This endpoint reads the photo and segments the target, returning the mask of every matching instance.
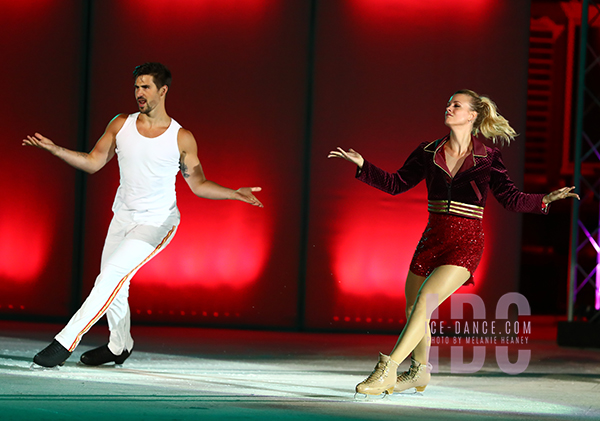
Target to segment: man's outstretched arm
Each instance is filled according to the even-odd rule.
[[[53,141],[36,132],[33,136],[28,135],[21,143],[25,146],[34,146],[49,152],[75,168],[91,174],[96,172],[106,165],[114,156],[116,147],[116,136],[118,132],[122,127],[127,117],[126,115],[118,115],[109,123],[104,133],[97,142],[91,152],[87,153],[70,150],[57,145]]]
[[[180,153],[180,168],[183,176],[193,193],[198,197],[216,200],[239,200],[259,207],[263,207],[262,203],[254,196],[253,192],[261,191],[261,187],[245,187],[235,190],[225,187],[206,179],[197,152],[197,145],[192,133],[184,129],[180,129],[178,135],[178,142]]]

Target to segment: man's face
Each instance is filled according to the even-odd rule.
[[[136,80],[134,85],[135,91],[135,96],[138,106],[140,112],[144,114],[150,114],[160,103],[166,91],[166,86],[164,86],[159,89],[158,90],[151,75],[141,75]]]

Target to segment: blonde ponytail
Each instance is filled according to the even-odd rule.
[[[472,135],[477,135],[481,132],[484,137],[489,139],[493,142],[507,145],[518,135],[505,118],[499,114],[495,103],[489,98],[485,96],[480,96],[472,90],[464,89],[456,92],[455,94],[463,94],[471,96],[470,106],[473,111],[477,112],[477,117],[473,125]]]

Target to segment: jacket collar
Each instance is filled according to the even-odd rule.
[[[445,156],[443,152],[443,146],[449,139],[450,135],[449,134],[444,137],[436,140],[426,145],[424,149],[427,152],[433,153],[433,162],[439,167],[451,178],[450,172],[446,164]],[[487,157],[487,148],[483,143],[473,136],[471,138],[473,146],[472,152],[471,153],[472,159],[465,159],[457,174],[465,171],[477,165],[476,157]]]
[[[487,149],[484,143],[483,143],[476,138],[472,136],[473,148],[473,156],[482,157],[486,157],[487,155]]]

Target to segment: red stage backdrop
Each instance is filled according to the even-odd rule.
[[[81,15],[80,3],[55,0],[16,2],[3,1],[0,16],[0,51],[2,56],[1,77],[4,95],[0,110],[3,120],[0,136],[3,152],[0,156],[2,204],[0,212],[0,314],[12,316],[29,315],[68,316],[71,284],[75,171],[38,149],[21,146],[21,139],[38,131],[65,146],[73,148],[76,143],[79,90]]]
[[[196,136],[201,161],[208,178],[229,187],[260,186],[264,189],[258,196],[266,207],[261,210],[238,202],[207,201],[194,196],[183,179],[178,175],[177,194],[183,223],[170,246],[139,272],[132,282],[130,301],[133,317],[138,320],[240,325],[295,326],[296,320],[297,282],[299,252],[301,167],[306,77],[306,54],[308,35],[308,2],[254,0],[138,1],[105,1],[96,3],[94,42],[92,131],[97,138],[116,112],[137,112],[131,76],[134,67],[146,61],[159,61],[168,65],[173,74],[173,83],[167,99],[167,112]],[[85,292],[90,289],[98,269],[102,243],[111,214],[110,208],[118,182],[116,163],[90,178],[88,197]]]
[[[302,171],[309,78],[310,0],[106,0],[93,3],[91,52],[90,149],[115,114],[136,112],[131,71],[144,61],[161,61],[172,69],[174,80],[167,101],[168,113],[195,135],[207,178],[231,187],[258,185],[264,210],[233,202],[216,202],[196,198],[179,176],[177,190],[183,224],[170,246],[140,271],[132,281],[130,300],[134,320],[214,325],[333,329],[397,330],[404,321],[404,279],[413,250],[427,221],[425,187],[394,198],[354,180],[354,167],[342,160],[326,160],[327,152],[337,146],[353,147],[378,166],[395,172],[418,143],[446,135],[443,117],[446,102],[455,90],[466,87],[490,95],[519,132],[524,132],[529,14],[529,1],[469,0],[430,2],[419,0],[316,0],[315,56],[311,138],[310,175]],[[82,24],[80,1],[41,0],[24,2],[3,2],[1,49],[5,87],[9,94],[2,107],[7,123],[2,135],[7,151],[2,156],[3,205],[0,211],[0,314],[69,315],[75,171],[41,151],[20,148],[20,138],[37,129],[67,147],[74,147],[77,128]],[[520,232],[520,216],[506,212],[490,197],[486,211],[486,253],[476,276],[477,285],[463,290],[480,294],[492,312],[500,294],[516,290]],[[83,295],[87,294],[99,270],[100,256],[118,180],[116,160],[87,180]],[[521,138],[503,153],[514,180],[521,180],[523,143]],[[301,244],[302,184],[310,183],[308,244]],[[305,285],[298,284],[303,246],[308,252]],[[299,298],[306,303],[304,320],[297,320]]]
[[[393,197],[354,180],[355,167],[346,161],[325,159],[327,152],[337,146],[356,149],[368,160],[389,171],[396,171],[419,143],[438,139],[449,132],[443,123],[445,105],[452,93],[460,88],[469,88],[492,97],[520,133],[524,125],[529,9],[528,2],[503,2],[487,0],[448,2],[426,2],[418,0],[339,0],[319,2],[317,33],[315,123],[313,132],[310,225],[306,323],[310,328],[395,329],[404,323],[404,283],[410,260],[427,220],[426,190],[423,184],[401,196]],[[502,209],[491,197],[486,210],[486,247],[483,260],[475,276],[476,286],[461,289],[482,296],[492,312],[499,295],[516,290],[521,218]],[[503,153],[515,180],[521,180],[522,138]]]

